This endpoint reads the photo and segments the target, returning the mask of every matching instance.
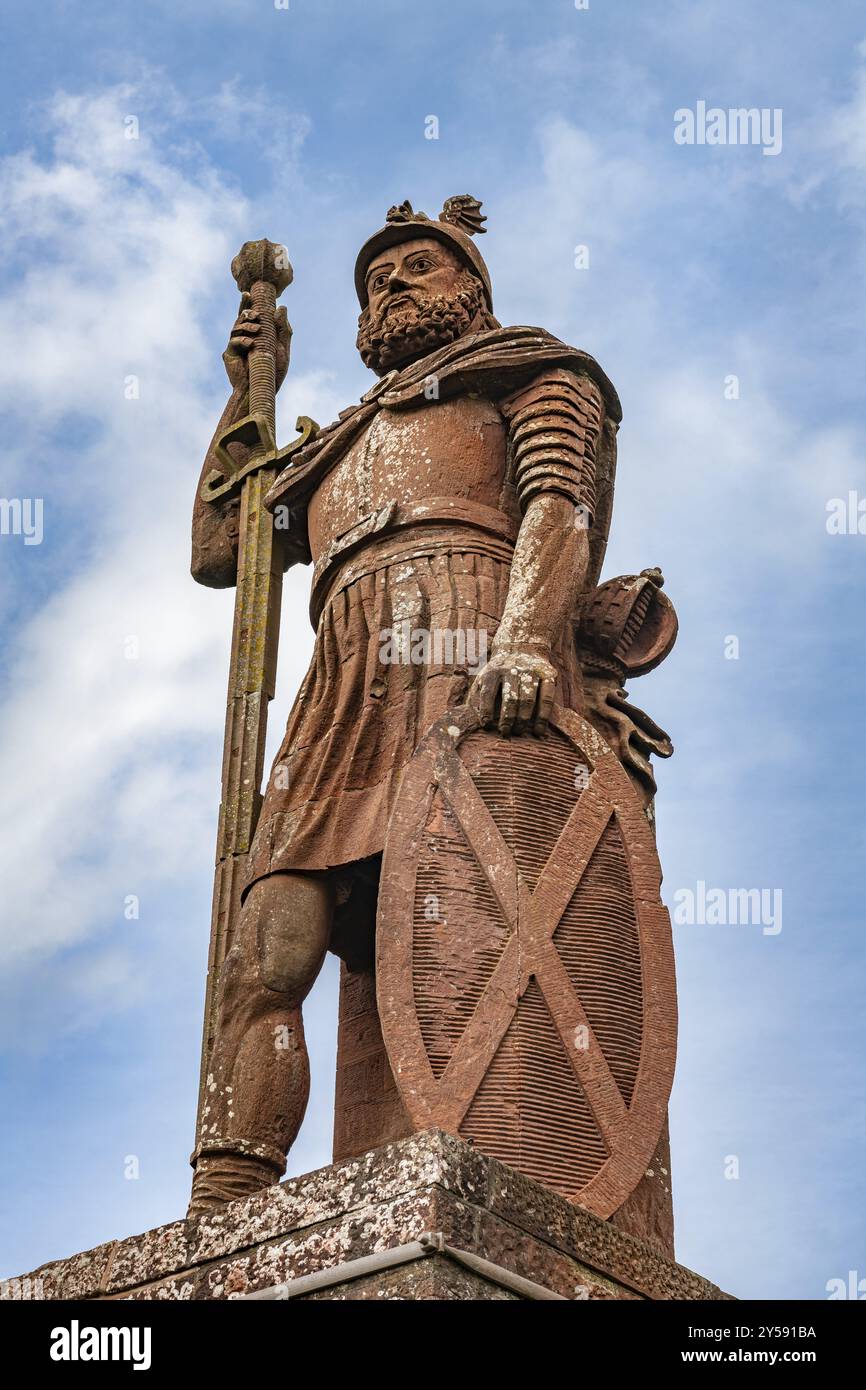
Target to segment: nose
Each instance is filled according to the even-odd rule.
[[[408,282],[400,269],[396,267],[391,273],[388,280],[388,288],[390,293],[394,293],[399,290],[407,288]]]

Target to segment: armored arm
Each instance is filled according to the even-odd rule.
[[[501,408],[509,423],[510,469],[523,517],[517,543],[508,600],[495,646],[543,642],[548,652],[568,622],[586,579],[589,560],[588,538],[595,511],[595,452],[603,417],[603,401],[598,387],[588,378],[563,369],[553,369],[540,375],[530,386],[504,402]]]
[[[604,416],[604,403],[597,385],[588,377],[554,367],[499,405],[509,425],[509,472],[523,516],[513,559],[508,597],[488,664],[478,676],[471,696],[487,725],[497,722],[501,732],[543,731],[556,696],[556,672],[550,657],[553,648],[570,623],[590,568],[589,534],[595,507],[595,451]]]

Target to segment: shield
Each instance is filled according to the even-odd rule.
[[[396,1085],[415,1129],[442,1127],[604,1218],[616,1212],[644,1175],[661,1135],[675,1069],[676,999],[670,920],[660,898],[661,873],[653,833],[625,771],[602,737],[574,711],[557,709],[545,737],[506,738],[479,728],[476,712],[461,706],[432,726],[405,770],[384,850],[377,922],[377,996],[382,1029]]]

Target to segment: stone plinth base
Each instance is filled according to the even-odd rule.
[[[572,1300],[709,1300],[730,1297],[706,1280],[497,1161],[488,1159],[457,1138],[434,1131],[415,1135],[378,1150],[293,1179],[192,1222],[181,1221],[45,1265],[30,1275],[2,1282],[0,1296],[6,1299],[131,1299],[216,1300],[251,1296],[322,1300],[497,1300],[556,1297]]]

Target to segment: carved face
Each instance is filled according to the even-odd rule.
[[[482,284],[450,249],[434,238],[419,238],[385,250],[370,263],[366,277],[369,304],[359,318],[358,348],[365,363],[381,374],[395,366],[402,366],[485,325]]]
[[[367,271],[366,280],[371,317],[375,319],[393,312],[400,303],[409,300],[418,303],[418,296],[431,297],[438,295],[449,297],[453,295],[463,264],[449,248],[433,238],[423,238],[396,246],[385,251],[372,261]]]

